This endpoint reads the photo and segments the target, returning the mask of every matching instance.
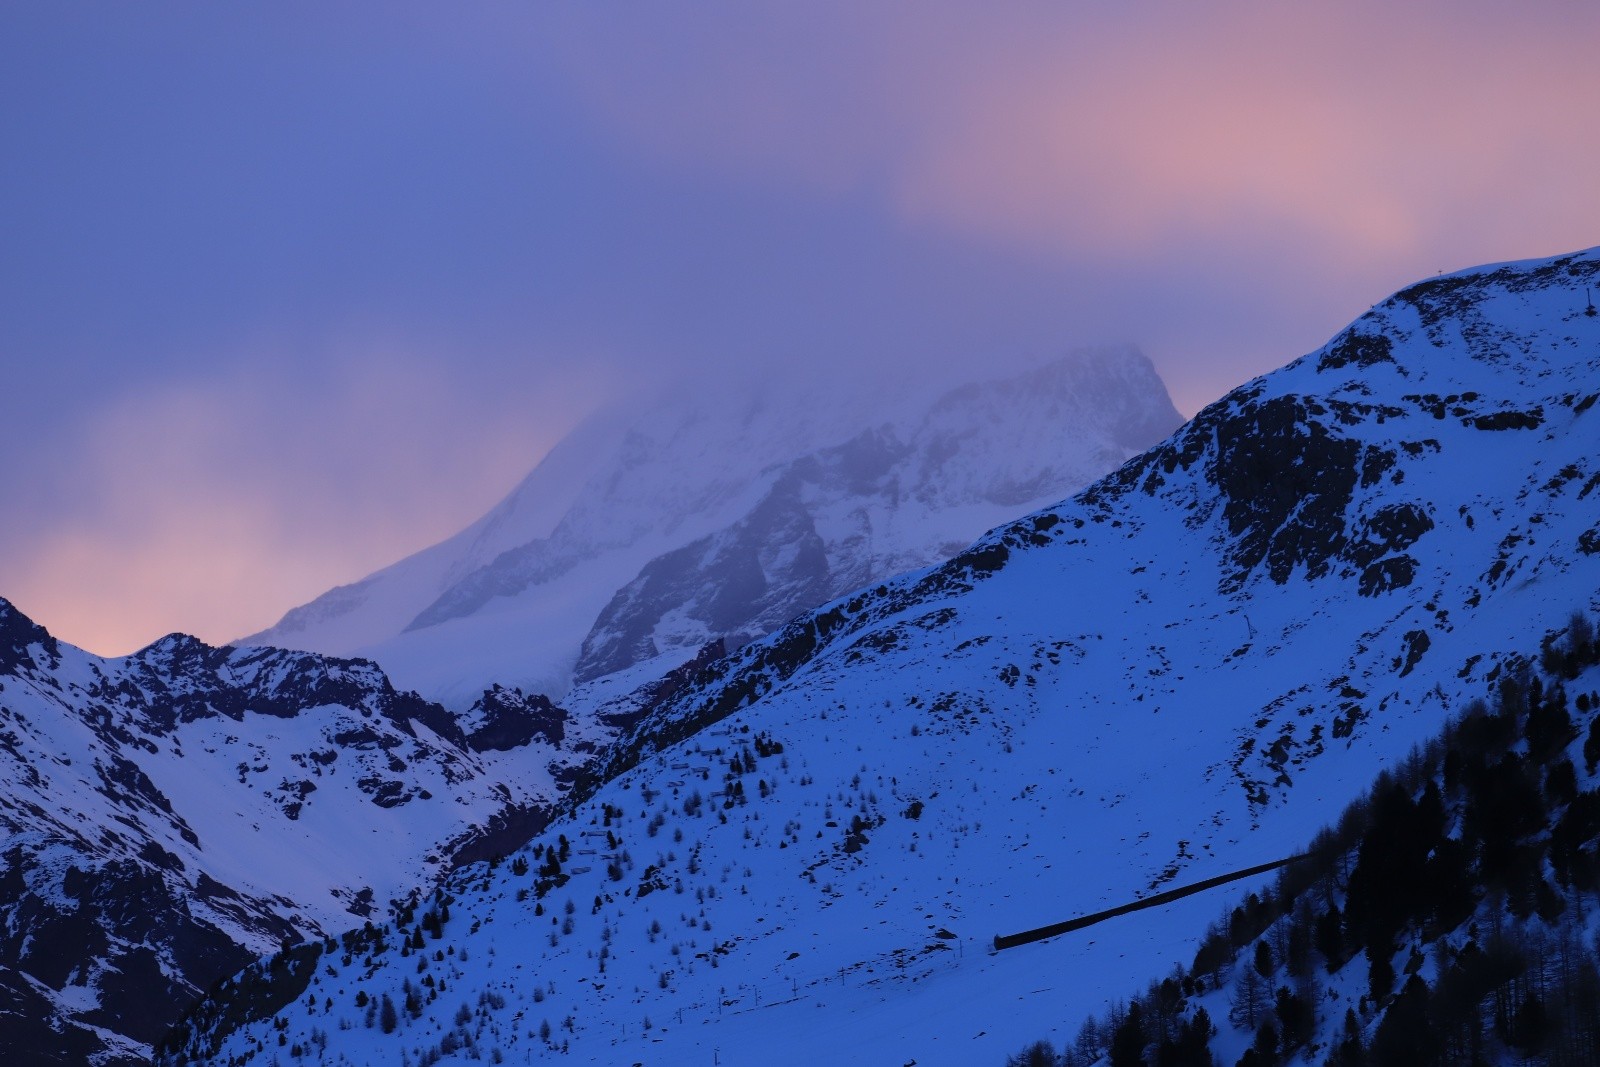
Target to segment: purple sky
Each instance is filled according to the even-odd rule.
[[[71,642],[119,654],[175,628],[222,640],[269,624],[286,608],[456,531],[494,503],[582,413],[644,380],[780,368],[816,375],[984,373],[1086,343],[1129,339],[1151,354],[1185,413],[1314,346],[1394,288],[1437,271],[1600,243],[1600,14],[1593,3],[1003,5],[976,4],[471,4],[84,5],[21,0],[0,8],[0,591]]]

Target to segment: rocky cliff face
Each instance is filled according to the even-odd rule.
[[[475,752],[516,750],[537,739],[559,749],[565,738],[569,712],[557,706],[542,694],[524,695],[521,690],[494,685],[461,717],[460,726],[467,731],[465,740]]]

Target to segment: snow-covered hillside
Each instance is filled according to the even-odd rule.
[[[564,697],[568,686],[659,655],[658,675],[712,638],[745,639],[871,580],[947,557],[999,522],[1068,495],[1170,432],[1181,421],[1148,360],[1133,350],[1081,351],[1016,377],[930,395],[927,383],[911,382],[895,397],[880,398],[835,386],[831,394],[799,397],[772,385],[762,389],[733,386],[667,398],[646,412],[606,412],[564,441],[495,510],[451,540],[289,612],[276,626],[242,641],[373,658],[400,684],[459,708],[495,681]]]
[[[260,952],[386,913],[390,902],[431,884],[455,861],[508,847],[538,824],[569,773],[616,733],[595,719],[575,723],[543,699],[497,688],[461,717],[394,688],[373,663],[274,650],[218,648],[175,634],[123,659],[103,659],[61,643],[0,599],[0,825],[6,844],[0,894],[0,1044],[11,1062],[140,1062],[192,997]]]
[[[297,1048],[309,1063],[533,1061],[560,1047],[574,1063],[996,1063],[1027,1039],[1069,1036],[1085,1013],[1189,957],[1217,902],[1202,896],[1057,940],[991,955],[991,938],[1292,853],[1387,765],[1489,686],[1503,656],[1592,602],[1600,583],[1600,319],[1585,314],[1584,287],[1600,275],[1600,251],[1436,278],[1391,297],[1317,351],[1230,394],[1163,443],[1069,501],[1004,526],[946,564],[894,579],[835,602],[712,664],[642,721],[582,801],[510,863],[464,870],[430,911],[281,963],[271,1020],[200,1032],[189,1046],[208,1061],[261,1062]],[[218,1003],[265,1002],[253,983]]]
[[[1091,1067],[1108,1059],[1113,1067],[1141,1061],[1181,1067],[1309,1065],[1394,1067],[1593,1064],[1600,1049],[1600,925],[1595,906],[1600,897],[1600,690],[1600,654],[1591,617],[1578,613],[1522,661],[1506,660],[1491,699],[1474,704],[1401,763],[1378,774],[1370,791],[1338,814],[1268,889],[1232,900],[1208,931],[1190,967],[1150,979],[1056,1052],[1033,1041],[1006,1064],[1030,1067]]]

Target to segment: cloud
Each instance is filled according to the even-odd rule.
[[[907,9],[861,5],[721,6],[699,21],[642,9],[616,20],[568,10],[505,44],[535,65],[621,146],[650,165],[710,183],[747,184],[835,202],[867,202],[910,232],[933,232],[1035,258],[1060,280],[1060,304],[1082,329],[1061,342],[1120,337],[1147,345],[1183,409],[1193,410],[1239,382],[1315,347],[1371,303],[1417,278],[1470,264],[1558,253],[1592,244],[1600,233],[1600,205],[1591,176],[1600,171],[1600,70],[1590,54],[1600,34],[1600,8],[1567,4],[1511,7],[1488,3],[1295,5],[1227,2],[1118,5],[924,5]]]
[[[1600,141],[1585,136],[1600,78],[1583,58],[1595,37],[1519,9],[1508,16],[1536,28],[1531,42],[1496,18],[1443,18],[1422,8],[1374,9],[1232,5],[1210,15],[1173,18],[1157,31],[1125,24],[1085,49],[1081,40],[1041,39],[1022,44],[966,98],[905,174],[897,196],[916,215],[1081,252],[1140,259],[1173,247],[1233,249],[1288,243],[1302,256],[1334,257],[1340,264],[1413,261],[1446,248],[1466,256],[1555,251],[1583,238],[1572,222],[1600,223],[1600,207],[1585,176],[1600,162]]]
[[[74,503],[68,512],[45,512],[5,558],[27,564],[2,568],[6,594],[63,638],[100,653],[122,654],[174,629],[222,642],[263,627],[292,605],[453,534],[487,510],[605,393],[607,381],[570,373],[542,382],[488,380],[442,356],[368,342],[328,356],[320,381],[290,380],[268,359],[250,359],[212,380],[144,389],[81,417],[79,444],[54,460],[52,476],[65,482]]]
[[[1105,339],[1145,345],[1184,411],[1314,347],[1391,290],[1438,270],[1577,248],[1600,239],[1595,5],[1179,3],[870,5],[822,0],[808,5],[715,4],[692,9],[483,3],[442,18],[424,5],[291,10],[215,9],[204,26],[185,19],[30,28],[6,69],[31,100],[7,128],[35,164],[3,175],[22,212],[0,268],[11,390],[0,393],[11,463],[0,475],[0,590],[72,641],[121,652],[173,628],[222,639],[260,628],[285,608],[461,528],[515,482],[561,432],[626,378],[694,382],[746,368],[852,380],[967,373]],[[346,326],[364,315],[393,332]],[[246,343],[257,329],[290,341]]]
[[[915,17],[882,7],[728,8],[703,21],[568,19],[538,35],[541,59],[561,70],[570,91],[626,144],[668,166],[805,187],[824,195],[875,194],[910,223],[949,228],[1074,259],[1096,256],[1137,263],[1178,249],[1191,256],[1248,254],[1265,246],[1342,269],[1401,268],[1553,252],[1589,240],[1600,217],[1590,178],[1600,160],[1593,101],[1600,97],[1600,69],[1591,61],[1600,15],[1578,6],[1191,4],[918,8]]]

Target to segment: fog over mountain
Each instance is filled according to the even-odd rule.
[[[913,380],[890,392],[819,382],[806,388],[738,381],[688,388],[642,409],[609,410],[568,436],[494,509],[454,538],[290,611],[276,626],[241,641],[373,658],[400,684],[462,707],[495,681],[562,696],[571,685],[658,658],[658,674],[718,636],[734,645],[769,631],[799,612],[879,578],[944,559],[1005,518],[1067,496],[1171,431],[1181,421],[1147,358],[1131,348],[1078,351],[1014,376],[947,389]]]

